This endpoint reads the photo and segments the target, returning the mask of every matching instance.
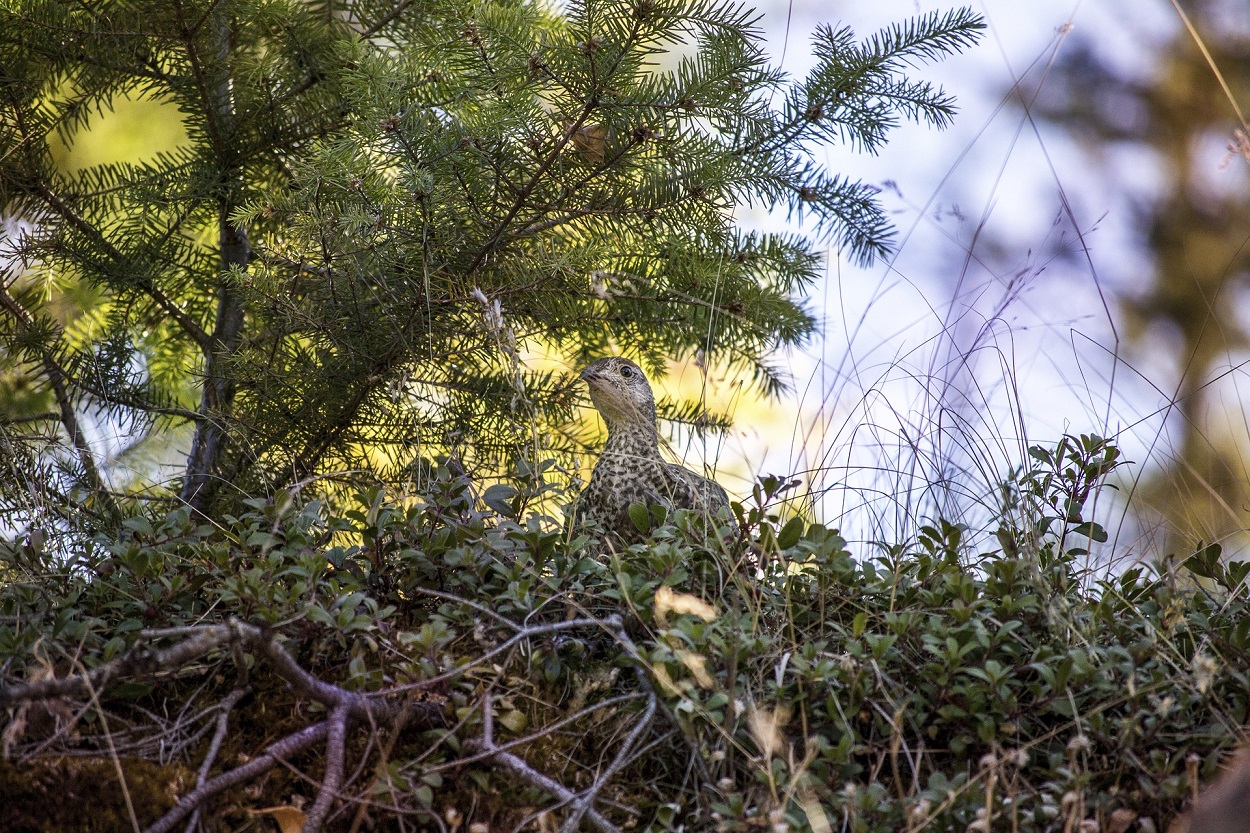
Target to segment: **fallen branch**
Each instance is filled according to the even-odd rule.
[[[227,732],[230,712],[242,697],[246,695],[248,689],[236,688],[218,706],[219,711],[216,721],[214,734],[197,775],[196,789],[202,789],[208,781],[208,777]],[[200,809],[197,805],[188,823],[185,833],[193,833],[200,820]]]
[[[237,655],[248,651],[260,659],[297,694],[322,704],[329,718],[278,740],[249,762],[209,779],[227,732],[229,713],[247,691],[238,687],[217,706],[216,730],[199,770],[195,787],[143,833],[167,833],[186,820],[188,833],[196,828],[204,802],[228,789],[253,780],[285,760],[325,741],[325,773],[302,830],[314,833],[322,828],[343,788],[347,730],[360,722],[376,730],[400,731],[421,709],[425,726],[435,725],[443,716],[440,702],[420,703],[405,695],[461,676],[527,640],[575,629],[595,629],[611,633],[632,657],[647,700],[641,717],[634,723],[618,752],[589,788],[579,794],[537,770],[509,750],[514,744],[495,744],[493,702],[489,693],[482,697],[483,735],[465,743],[460,764],[483,759],[535,786],[572,808],[562,833],[573,833],[584,821],[603,833],[620,833],[619,829],[593,808],[605,785],[635,757],[639,739],[655,717],[659,701],[645,673],[645,664],[625,632],[620,617],[570,619],[562,622],[525,625],[514,623],[492,612],[491,618],[514,631],[505,641],[470,661],[428,679],[373,692],[350,691],[316,677],[299,665],[280,640],[280,632],[231,618],[226,623],[139,632],[143,640],[178,638],[176,644],[162,650],[138,645],[123,657],[80,674],[0,687],[0,705],[102,692],[112,683],[174,673],[207,654],[224,649]],[[632,694],[610,700],[612,704],[641,696]],[[601,704],[574,717],[605,706]]]
[[[324,721],[293,734],[271,745],[258,757],[209,781],[181,798],[166,814],[145,829],[142,833],[168,833],[183,819],[192,813],[206,800],[234,786],[254,779],[288,758],[303,751],[318,742],[326,738],[329,732],[329,721]]]
[[[230,624],[189,628],[192,634],[188,639],[167,649],[154,651],[146,648],[136,648],[121,658],[102,665],[82,675],[66,677],[52,677],[23,684],[9,685],[0,684],[0,705],[9,705],[27,701],[63,697],[89,696],[92,690],[101,691],[116,680],[146,677],[165,670],[180,668],[187,663],[233,641],[235,634]]]
[[[179,669],[189,662],[215,650],[233,645],[251,650],[267,660],[279,676],[297,692],[323,704],[328,708],[345,707],[353,719],[391,723],[400,708],[388,701],[399,689],[372,693],[352,692],[321,680],[303,669],[276,639],[278,633],[231,618],[226,624],[140,632],[140,637],[155,638],[184,634],[185,640],[167,649],[157,650],[138,646],[120,659],[100,666],[82,675],[42,680],[0,688],[0,705],[56,697],[89,695],[94,691],[102,691],[110,684],[121,679],[133,680]],[[422,683],[408,688],[421,688]]]
[[[335,708],[329,718],[325,773],[315,803],[307,815],[302,833],[317,833],[321,828],[341,785],[344,767],[344,751],[346,731],[349,715],[348,706],[344,704]]]
[[[492,761],[503,769],[559,799],[561,804],[571,804],[577,801],[578,796],[562,784],[534,769],[521,758],[496,746],[493,737],[493,704],[491,695],[487,692],[482,699],[483,733],[481,737],[464,743],[464,748],[471,753],[480,751],[489,755]],[[585,818],[597,829],[605,833],[620,833],[620,829],[592,808],[587,808],[584,812]]]
[[[598,775],[593,783],[573,802],[572,811],[560,829],[560,833],[576,833],[583,817],[593,812],[592,807],[598,795],[611,777],[632,759],[631,754],[638,740],[654,718],[658,706],[657,698],[653,690],[649,690],[648,701],[642,717],[634,725],[612,762]]]

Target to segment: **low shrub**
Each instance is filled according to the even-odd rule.
[[[1096,437],[1066,437],[1008,482],[992,550],[964,528],[938,519],[902,543],[853,554],[837,531],[781,512],[787,482],[766,477],[738,513],[738,537],[686,512],[663,515],[648,544],[606,550],[539,511],[562,495],[549,466],[526,467],[486,490],[445,468],[417,495],[364,489],[345,510],[283,494],[219,525],[199,523],[183,509],[161,518],[132,517],[120,531],[73,544],[69,559],[43,554],[40,536],[24,536],[0,548],[0,701],[6,705],[1,828],[39,831],[39,783],[83,771],[99,787],[101,766],[65,767],[72,757],[107,762],[126,813],[82,804],[83,830],[144,829],[263,829],[257,811],[332,830],[547,830],[1163,830],[1234,745],[1248,716],[1246,566],[1224,564],[1213,546],[1176,563],[1093,569],[1086,550],[1106,535],[1083,515],[1120,461],[1114,447]]]

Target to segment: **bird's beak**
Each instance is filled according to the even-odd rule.
[[[579,378],[589,383],[601,379],[601,378],[597,371],[591,368],[587,368],[579,374]]]

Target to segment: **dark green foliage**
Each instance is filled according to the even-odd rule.
[[[972,550],[963,529],[941,521],[923,529],[915,543],[854,558],[835,530],[777,516],[784,480],[764,481],[740,515],[765,566],[762,580],[749,576],[737,547],[710,550],[700,542],[701,518],[675,511],[647,544],[594,560],[533,508],[556,495],[549,466],[525,467],[508,481],[481,491],[443,467],[424,492],[399,502],[380,490],[362,491],[341,515],[315,503],[258,501],[219,526],[196,525],[184,509],[156,524],[133,518],[119,537],[95,540],[56,575],[35,575],[30,542],[8,544],[1,555],[0,642],[6,684],[69,657],[89,668],[145,643],[137,632],[235,616],[276,627],[307,670],[348,688],[375,691],[437,677],[424,696],[445,701],[446,727],[413,732],[390,749],[381,782],[348,790],[406,814],[459,812],[464,821],[511,827],[554,800],[465,751],[482,732],[483,696],[490,693],[498,738],[533,767],[574,789],[587,788],[637,719],[649,687],[664,704],[639,753],[600,793],[632,811],[597,805],[618,825],[633,817],[642,829],[749,830],[765,824],[867,831],[964,830],[984,818],[993,829],[1054,830],[1130,812],[1164,830],[1192,791],[1189,768],[1210,779],[1248,717],[1250,628],[1243,569],[1222,568],[1207,550],[1190,563],[1200,582],[1176,567],[1096,574],[1082,567],[1084,542],[1098,534],[1078,511],[1117,462],[1116,449],[1097,437],[1068,437],[1052,448],[1034,448],[1035,466],[1008,485],[1026,499],[1005,516],[999,538],[1013,541],[1018,555]],[[146,731],[161,736],[149,716],[214,702],[243,679],[266,693],[242,705],[232,746],[247,750],[297,728],[293,698],[247,657],[222,655],[173,679],[138,678],[105,693],[104,705],[142,750]],[[517,637],[523,628],[557,627],[576,617],[595,617],[603,626]],[[187,743],[180,766],[195,769],[203,746]],[[94,744],[92,721],[69,743]],[[373,821],[392,830],[388,811],[373,807]],[[628,640],[610,629],[613,614],[623,616]],[[265,794],[260,805],[288,801],[288,794]],[[228,800],[208,814],[238,812]],[[361,743],[348,756],[379,754]],[[18,735],[18,754],[36,749]]]
[[[872,188],[814,163],[811,151],[832,140],[875,152],[900,118],[946,125],[954,109],[947,94],[907,74],[974,42],[982,23],[967,10],[927,15],[859,42],[845,29],[817,34],[818,65],[809,78],[791,83],[768,65],[753,10],[724,0],[587,0],[554,10],[538,3],[201,0],[73,4],[24,0],[0,10],[0,109],[7,129],[0,141],[0,212],[28,224],[2,251],[20,273],[0,316],[0,380],[50,391],[22,407],[72,467],[50,482],[31,473],[21,485],[59,506],[85,485],[76,502],[103,523],[132,511],[106,491],[172,492],[212,518],[237,510],[247,499],[333,480],[358,485],[423,477],[437,453],[454,453],[465,467],[498,471],[522,451],[533,460],[583,447],[571,422],[577,390],[569,370],[612,349],[633,352],[654,372],[668,359],[701,356],[717,367],[747,372],[764,392],[776,393],[785,380],[766,362],[772,349],[804,341],[815,324],[800,298],[820,272],[815,245],[829,240],[860,262],[888,251],[891,231]],[[56,167],[48,137],[79,137],[127,95],[175,107],[187,141],[138,160],[64,172]],[[817,237],[749,233],[734,226],[734,211],[747,206],[786,210],[809,223]],[[724,421],[680,402],[664,415],[716,426]],[[126,450],[106,448],[91,426],[125,435]],[[547,351],[560,371],[529,365],[530,351]],[[184,469],[173,445],[190,446]],[[132,453],[148,437],[148,456]]]

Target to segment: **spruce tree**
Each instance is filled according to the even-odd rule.
[[[580,439],[569,426],[579,392],[572,373],[530,368],[525,351],[540,346],[574,369],[609,350],[629,351],[655,373],[666,359],[700,353],[709,364],[749,373],[761,390],[775,393],[785,381],[767,362],[774,349],[803,342],[815,325],[801,298],[820,272],[816,247],[827,243],[861,263],[889,251],[892,230],[870,186],[814,162],[812,148],[829,141],[875,152],[901,117],[944,126],[954,111],[944,91],[906,73],[974,42],[982,23],[968,10],[928,14],[859,40],[845,28],[822,28],[814,37],[816,68],[795,82],[768,65],[755,11],[723,0],[581,0],[560,7],[514,0],[328,0],[108,0],[92,4],[17,0],[0,11],[0,201],[6,224],[0,342],[8,403],[0,431],[9,524],[25,526],[34,510],[99,517],[126,511],[126,493],[169,498],[214,517],[255,496],[329,477],[354,481],[403,477],[439,454],[498,469],[520,451],[534,457],[576,450]],[[49,140],[85,132],[122,97],[149,98],[177,107],[189,140],[142,163],[103,165],[70,174],[55,165]],[[104,424],[124,433],[130,444],[181,442],[189,451],[180,477],[152,467],[126,478],[90,430]],[[735,224],[735,211],[748,205],[800,217],[811,236],[746,233]],[[665,417],[716,423],[691,404],[669,403]]]

